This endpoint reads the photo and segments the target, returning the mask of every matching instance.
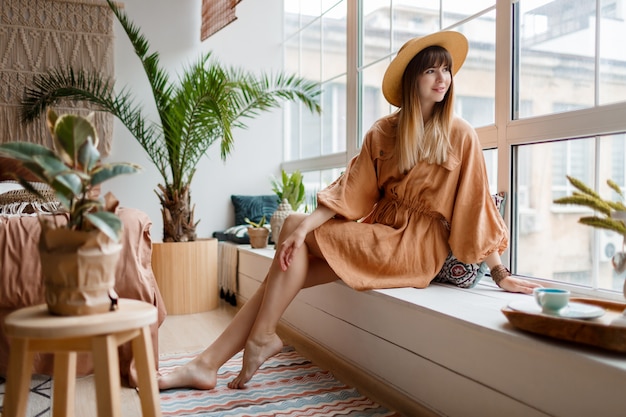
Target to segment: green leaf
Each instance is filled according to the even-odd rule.
[[[77,158],[79,165],[83,168],[84,172],[91,172],[100,160],[100,153],[97,148],[92,141],[86,141],[79,149],[78,153]]]
[[[59,187],[62,187],[61,191],[66,195],[68,191],[75,196],[77,196],[81,194],[83,187],[80,172],[72,170],[69,168],[55,156],[39,155],[34,158],[34,161],[43,168],[45,177],[49,180],[47,182],[55,191],[59,191]]]
[[[88,213],[86,217],[92,225],[105,234],[114,241],[118,243],[121,238],[121,233],[123,224],[119,217],[113,213],[105,211],[100,211],[93,213]]]
[[[0,154],[22,161],[33,161],[33,157],[39,155],[43,155],[52,157],[56,157],[55,153],[48,148],[38,144],[26,142],[9,142],[0,144]]]
[[[97,135],[94,127],[86,118],[72,114],[64,114],[57,119],[54,126],[53,135],[57,150],[66,163],[74,164],[78,163],[78,154],[79,150],[86,141],[90,141],[97,146]]]
[[[130,174],[138,172],[141,168],[137,165],[132,164],[128,163],[117,163],[113,164],[104,164],[98,167],[92,172],[91,185],[94,186],[112,178],[125,174]]]

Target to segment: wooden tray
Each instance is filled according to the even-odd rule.
[[[611,325],[614,320],[619,317],[626,308],[626,304],[615,302],[583,298],[572,298],[571,301],[599,306],[607,311],[602,317],[594,319],[575,319],[551,316],[540,313],[530,313],[514,310],[505,306],[502,311],[513,326],[522,330],[559,339],[598,347],[619,352],[626,352],[626,327]]]

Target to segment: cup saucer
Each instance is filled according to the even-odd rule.
[[[554,316],[568,318],[587,319],[598,318],[605,314],[605,309],[593,305],[575,302],[569,302],[567,306],[556,312],[552,313],[544,313],[539,305],[538,306],[534,299],[528,300],[515,300],[508,304],[508,307],[514,310],[532,314],[544,314],[550,316]]]

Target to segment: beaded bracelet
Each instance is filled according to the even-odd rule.
[[[499,287],[502,280],[509,276],[511,276],[511,272],[504,265],[500,264],[491,269],[490,273],[493,280]]]

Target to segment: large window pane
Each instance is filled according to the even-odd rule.
[[[601,18],[600,22],[599,49],[600,64],[599,79],[599,104],[605,104],[626,101],[626,49],[624,43],[626,39],[626,10],[624,10],[626,5],[624,0],[602,0],[600,14]]]
[[[443,17],[444,19],[443,27],[451,26],[489,8],[495,7],[496,1],[494,0],[474,0],[470,1],[462,0],[442,0]]]
[[[321,11],[321,0],[284,0],[285,22],[284,26],[285,38],[288,38],[309,24],[319,16]]]
[[[519,7],[519,69],[518,100],[527,100],[533,104],[528,107],[518,107],[516,114],[521,118],[548,114],[580,108],[592,107],[595,103],[595,50],[596,0],[551,1],[539,0],[521,0],[517,3]],[[571,107],[555,106],[555,103],[569,103]]]
[[[346,83],[345,76],[328,83],[324,86],[322,100],[322,107],[327,110],[322,113],[322,128],[321,147],[317,155],[307,155],[310,156],[325,155],[340,152],[346,150]]]
[[[322,76],[322,80],[326,80],[346,73],[346,23],[347,5],[346,0],[342,0],[322,16],[322,51],[323,55]]]
[[[321,52],[321,19],[318,19],[303,29],[300,36],[301,62],[301,70],[300,75],[308,79],[316,81],[322,81],[321,69],[322,65]]]
[[[384,97],[381,90],[381,86],[384,73],[389,63],[388,59],[361,70],[361,90],[360,94],[361,100],[361,125],[360,140],[362,137],[377,119],[391,112],[391,107]]]
[[[415,37],[435,32],[441,29],[440,12],[439,1],[425,0],[394,0],[392,3],[392,50],[396,51],[408,40]]]
[[[564,176],[569,175],[579,179],[596,190],[604,198],[616,199],[618,195],[606,185],[606,180],[612,177],[620,186],[624,186],[626,154],[625,135],[614,135],[598,138],[589,138],[520,146],[516,148],[517,164],[519,168],[516,187],[519,195],[516,199],[514,257],[516,261],[515,272],[521,275],[567,282],[592,288],[609,289],[619,289],[623,283],[622,278],[615,274],[610,259],[617,250],[622,250],[623,237],[614,232],[597,229],[577,223],[580,217],[594,215],[591,209],[575,205],[558,205],[553,203],[554,199],[572,194],[575,190]]]
[[[362,65],[367,65],[374,61],[381,59],[389,55],[391,51],[391,20],[389,14],[391,0],[363,0],[362,11],[363,16],[361,21],[362,35],[362,54],[361,61]]]
[[[346,109],[347,13],[347,0],[319,0],[309,3],[286,0],[285,5],[285,14],[286,38],[284,43],[285,57],[285,68],[305,78],[320,82],[322,87],[321,101],[322,116],[314,114],[294,102],[287,105],[285,152],[286,161],[318,157],[326,154],[346,151]]]

